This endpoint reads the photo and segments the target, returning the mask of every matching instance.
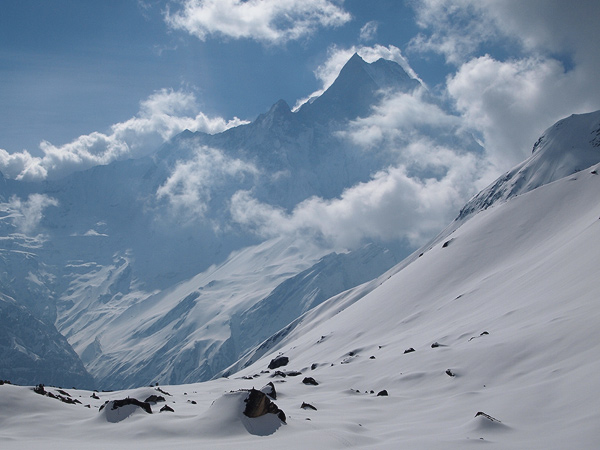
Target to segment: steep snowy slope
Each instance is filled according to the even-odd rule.
[[[343,255],[330,254],[318,262],[314,259],[324,251],[299,240],[276,239],[234,253],[227,261],[169,289],[155,292],[133,291],[116,299],[103,293],[107,288],[100,280],[110,280],[110,286],[118,285],[118,279],[128,279],[129,263],[123,258],[108,275],[105,268],[99,268],[95,277],[86,274],[73,282],[70,292],[72,298],[89,299],[85,302],[70,301],[66,296],[59,305],[59,325],[87,366],[95,375],[99,384],[103,389],[144,385],[156,382],[173,384],[207,380],[234,362],[245,352],[311,307],[331,296],[376,276],[391,267],[396,262],[391,253],[373,246]]]
[[[363,448],[460,449],[479,444],[494,449],[550,448],[596,448],[599,422],[595,381],[600,370],[600,306],[597,293],[600,233],[600,165],[596,165],[473,214],[444,241],[423,250],[423,255],[370,283],[338,295],[307,312],[269,354],[233,376],[199,384],[160,387],[174,412],[156,414],[163,404],[152,405],[155,415],[138,412],[116,424],[117,412],[97,412],[104,401],[131,397],[143,400],[158,389],[148,388],[94,395],[85,391],[71,391],[70,395],[91,406],[67,405],[16,386],[0,386],[0,434],[5,448],[94,447],[125,445],[137,448],[187,448],[194,446],[225,448],[259,446],[267,448]],[[232,390],[262,386],[272,381],[277,391],[276,405],[286,413],[286,424],[276,421],[274,415],[252,420],[242,414],[246,393]],[[290,361],[279,369],[286,377],[267,369],[270,360],[281,353]]]
[[[544,132],[533,147],[532,155],[522,163],[518,165],[470,200],[460,212],[459,219],[497,203],[526,192],[584,169],[600,161],[600,110],[587,114],[573,115],[558,122]]]

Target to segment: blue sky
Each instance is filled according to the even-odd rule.
[[[102,0],[4,0],[0,6],[0,169],[7,177],[35,179],[61,175],[94,164],[144,154],[185,128],[214,133],[256,117],[281,97],[291,105],[328,84],[344,59],[354,51],[372,55],[394,55],[410,65],[452,117],[481,140],[498,172],[523,159],[540,132],[565,115],[600,109],[600,64],[597,49],[600,8],[598,1],[565,2],[558,0],[503,1],[457,0],[372,0]]]

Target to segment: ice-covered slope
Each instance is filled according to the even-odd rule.
[[[90,399],[91,392],[73,391],[69,394],[92,407],[67,405],[16,386],[0,386],[0,432],[5,448],[89,447],[94,448],[123,445],[140,448],[186,447],[237,448],[259,445],[268,448],[365,448],[460,449],[479,444],[492,449],[542,448],[546,449],[595,448],[598,440],[597,375],[600,370],[600,306],[597,293],[600,233],[600,166],[596,165],[474,214],[445,239],[413,260],[375,281],[338,295],[307,312],[270,353],[235,375],[204,383],[181,386],[162,386],[167,402],[176,412],[155,414],[137,413],[120,423],[111,423],[97,408],[107,400],[132,397],[142,400],[157,389],[150,388],[98,394],[99,399]],[[278,392],[276,403],[287,415],[287,425],[265,427],[263,422],[245,419],[241,414],[243,393],[228,394],[233,390],[262,386],[272,380]],[[285,378],[266,371],[270,360],[281,352],[290,362],[277,370],[289,373]],[[318,385],[303,384],[304,377],[312,377]]]
[[[544,132],[533,147],[532,155],[526,160],[512,169],[487,188],[482,191],[466,204],[459,214],[459,218],[463,218],[474,212],[484,209],[498,202],[502,202],[508,199],[569,175],[600,162],[600,110],[592,113],[573,115],[558,122]]]

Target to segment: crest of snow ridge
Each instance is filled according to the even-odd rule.
[[[479,193],[464,206],[457,219],[463,219],[477,211],[486,209],[496,203],[504,202],[513,197],[527,192],[585,169],[596,163],[600,162],[600,111],[577,115],[573,115],[558,122],[544,132],[534,145],[531,156],[498,179],[491,185]]]

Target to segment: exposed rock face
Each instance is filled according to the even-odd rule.
[[[278,408],[276,404],[270,400],[266,394],[253,388],[249,392],[247,399],[245,400],[246,406],[243,412],[247,417],[254,418],[262,416],[266,414],[276,414],[282,422],[286,423],[286,415],[282,410]]]
[[[19,304],[12,298],[0,293],[0,371],[3,377],[11,379],[14,383],[24,385],[35,385],[41,382],[47,385],[62,386],[74,386],[82,388],[93,388],[95,383],[93,379],[86,370],[78,356],[71,347],[64,336],[59,333],[54,326],[49,325],[37,318],[26,308]]]

